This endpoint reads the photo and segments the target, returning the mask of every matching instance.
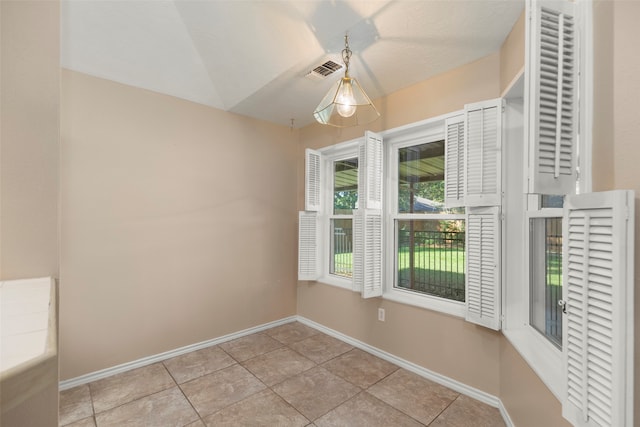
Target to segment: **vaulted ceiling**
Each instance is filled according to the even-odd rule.
[[[61,61],[63,67],[99,77],[201,103],[228,111],[288,126],[293,118],[295,128],[314,122],[312,112],[333,82],[343,74],[343,68],[322,80],[307,76],[315,67],[329,60],[342,64],[341,51],[344,46],[344,34],[348,33],[353,56],[350,70],[372,99],[388,94],[497,51],[523,9],[525,0],[321,0],[62,0]]]

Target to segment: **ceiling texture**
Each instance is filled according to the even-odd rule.
[[[346,32],[353,52],[349,73],[358,79],[372,100],[480,58],[498,50],[524,8],[524,0],[372,0],[368,1],[306,0],[62,0],[61,65],[68,69],[169,95],[278,124],[299,128],[314,122],[313,111],[332,84],[344,74],[343,68],[323,79],[308,76],[310,71],[329,60],[342,65],[341,53]]]

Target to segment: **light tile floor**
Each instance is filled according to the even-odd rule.
[[[506,426],[498,410],[412,373],[298,322],[294,322],[103,379],[60,392],[60,425],[72,427],[143,426],[147,427],[260,426],[447,426],[456,427]]]

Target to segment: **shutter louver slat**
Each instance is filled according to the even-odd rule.
[[[361,290],[363,298],[376,297],[382,295],[382,229],[383,223],[381,210],[362,209],[354,210],[353,231],[353,244],[354,248],[353,263],[353,272],[354,290]]]
[[[352,262],[352,285],[353,291],[362,292],[365,279],[365,259],[365,239],[364,235],[365,231],[364,216],[359,213],[360,209],[353,211],[354,215],[352,225],[352,245],[353,249]]]
[[[464,115],[460,115],[455,117],[447,119],[445,123],[446,132],[445,137],[445,207],[455,207],[464,206],[464,127]]]
[[[383,190],[382,186],[383,176],[383,141],[380,135],[370,131],[366,131],[364,141],[359,145],[358,190],[358,204],[359,208],[370,209],[382,209],[382,198]]]
[[[464,178],[464,205],[469,206],[499,206],[501,202],[501,135],[502,99],[498,99],[474,104],[466,105],[465,109]]]
[[[320,211],[321,207],[321,153],[307,148],[305,151],[305,211]]]
[[[298,245],[298,280],[317,280],[319,277],[318,222],[318,217],[316,212],[311,212],[301,211],[299,214],[299,228],[298,232],[299,236]]]
[[[468,208],[466,224],[466,287],[466,320],[496,330],[500,330],[500,261],[499,254],[500,236],[499,207],[489,208]]]
[[[565,213],[563,223],[563,294],[566,305],[567,314],[563,320],[563,353],[565,376],[563,415],[576,426],[633,426],[633,351],[630,338],[633,334],[633,307],[629,299],[633,299],[632,277],[633,261],[633,225],[628,218],[633,218],[633,193],[622,191],[569,196],[565,203]]]
[[[382,295],[382,231],[383,177],[383,140],[381,136],[371,131],[366,131],[364,140],[359,144],[358,177],[358,209],[354,210],[353,225],[353,289],[361,292],[363,299]]]
[[[576,33],[574,19],[574,6],[568,2],[534,2],[530,38],[533,42],[527,66],[530,82],[528,92],[530,115],[533,119],[528,132],[530,143],[529,168],[530,174],[528,192],[542,194],[572,194],[575,189],[577,93],[578,78],[576,65]]]

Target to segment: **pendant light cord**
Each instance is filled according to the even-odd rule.
[[[350,59],[352,55],[352,52],[349,47],[348,38],[348,34],[345,34],[345,49],[342,50],[342,58],[345,65],[345,77],[349,78],[349,65]]]

